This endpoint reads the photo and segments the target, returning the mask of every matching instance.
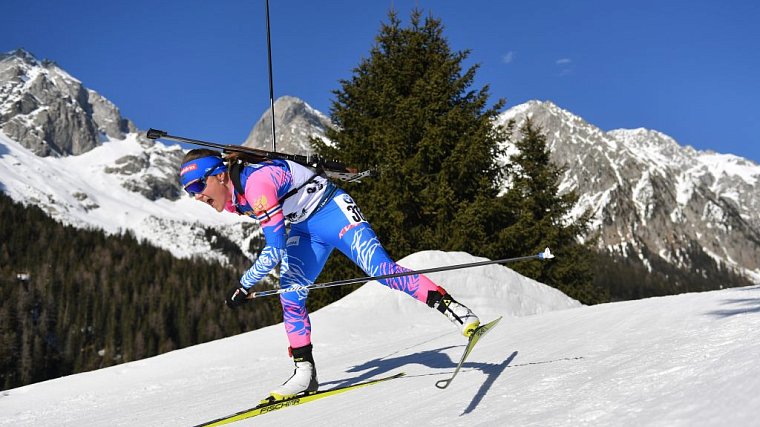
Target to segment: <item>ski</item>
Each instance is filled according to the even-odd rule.
[[[393,375],[366,381],[342,387],[337,387],[327,390],[311,392],[293,397],[266,403],[262,403],[252,408],[245,410],[198,425],[195,427],[208,426],[217,426],[226,424],[253,417],[286,408],[310,402],[356,389],[402,377],[406,374],[402,372]]]
[[[450,378],[442,380],[436,382],[436,388],[445,389],[457,375],[469,355],[479,340],[499,322],[503,318],[500,317],[484,325],[478,327],[469,338],[468,342],[455,370]]]

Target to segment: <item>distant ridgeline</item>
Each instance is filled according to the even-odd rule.
[[[238,282],[240,271],[201,259],[177,259],[168,252],[139,241],[130,233],[108,237],[102,231],[77,229],[52,220],[39,208],[16,203],[0,192],[0,334],[0,386],[5,389],[139,359],[269,325],[281,321],[281,311],[278,298],[270,298],[255,302],[255,308],[232,311],[223,305],[223,292]]]

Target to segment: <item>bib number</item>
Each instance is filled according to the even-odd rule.
[[[359,208],[350,196],[346,194],[343,194],[336,198],[335,200],[338,205],[350,224],[355,224],[359,223],[366,222],[366,220]]]

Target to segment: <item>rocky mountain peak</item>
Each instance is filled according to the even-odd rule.
[[[0,130],[39,156],[54,156],[77,155],[88,151],[99,145],[103,136],[114,138],[124,138],[125,134],[137,130],[132,123],[122,118],[117,107],[99,94],[84,87],[81,82],[67,73],[52,61],[40,61],[30,53],[21,49],[0,56]]]
[[[332,126],[330,120],[323,114],[313,108],[301,99],[290,96],[284,96],[277,99],[274,104],[277,144],[277,151],[295,154],[312,154],[313,150],[309,142],[310,137],[324,138],[326,129]],[[250,147],[268,150],[272,150],[271,120],[271,107],[260,117],[243,144]]]
[[[39,66],[40,64],[34,55],[27,51],[21,48],[5,53],[0,53],[0,62],[9,58],[14,58],[17,60],[22,61],[26,63],[31,66]]]
[[[648,267],[664,261],[682,269],[698,269],[705,259],[715,260],[721,266],[760,278],[760,166],[740,157],[704,151],[681,145],[669,136],[657,131],[645,129],[623,129],[606,132],[550,102],[531,101],[508,110],[501,115],[500,124],[514,119],[518,126],[528,118],[541,127],[555,163],[566,168],[560,187],[566,191],[574,190],[580,198],[575,214],[579,214],[588,209],[593,213],[592,228],[600,234],[599,249],[620,255],[638,258]],[[512,139],[521,137],[517,131]]]

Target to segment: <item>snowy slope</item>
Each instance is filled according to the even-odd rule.
[[[142,185],[155,177],[176,180],[177,167],[161,161],[168,156],[183,156],[180,146],[166,146],[161,143],[142,143],[134,132],[121,139],[105,138],[101,145],[83,154],[65,157],[40,157],[0,132],[0,190],[16,200],[39,206],[54,219],[76,227],[104,229],[108,234],[130,229],[139,239],[145,239],[154,245],[168,250],[178,257],[189,257],[195,255],[226,261],[224,254],[214,251],[207,240],[203,226],[217,229],[244,249],[248,247],[247,240],[257,235],[250,230],[259,229],[252,222],[236,215],[221,215],[209,207],[185,195],[176,200],[164,198],[149,199],[138,191]],[[133,173],[124,166],[123,159],[138,158],[156,158],[145,171]],[[162,164],[161,168],[152,163]]]
[[[410,299],[371,282],[346,298],[313,314],[315,352],[322,387],[332,387],[394,372],[406,372],[408,377],[248,420],[234,425],[338,426],[351,425],[450,425],[454,426],[539,425],[655,425],[670,426],[755,425],[760,399],[760,286],[586,307],[550,288],[520,276],[505,267],[491,266],[433,275],[445,287],[487,319],[502,313],[508,317],[481,342],[460,374],[447,390],[436,389],[434,383],[450,374],[465,341],[441,315]],[[291,363],[285,355],[286,341],[281,325],[275,326],[136,362],[5,391],[0,396],[0,425],[102,425],[155,426],[196,424],[250,406],[291,373]],[[467,254],[424,251],[401,261],[405,266],[420,268],[473,260]]]

